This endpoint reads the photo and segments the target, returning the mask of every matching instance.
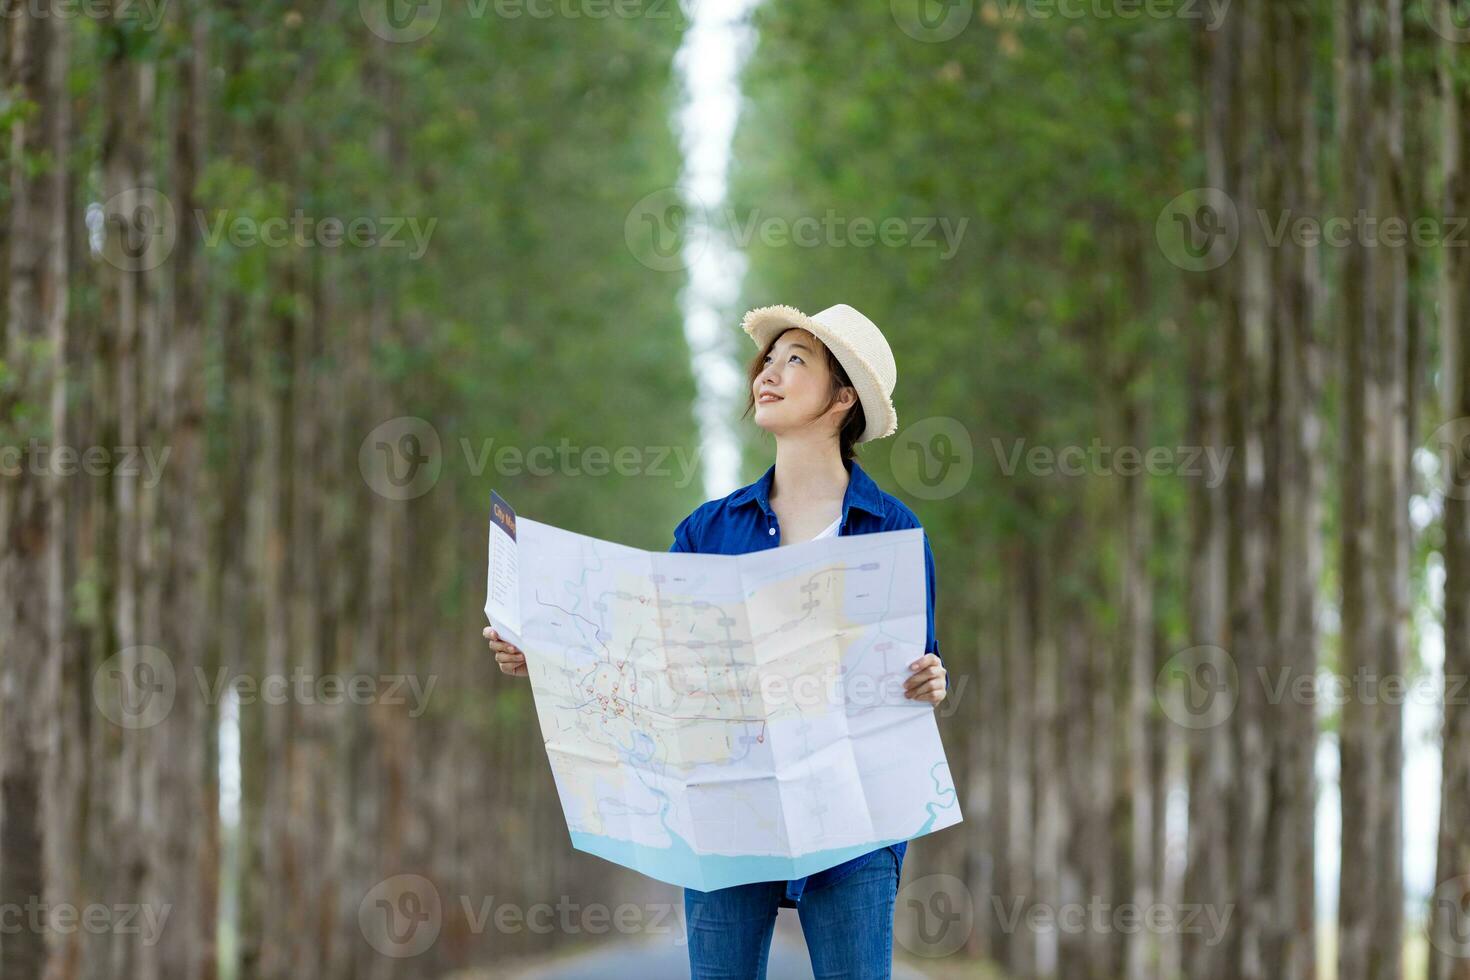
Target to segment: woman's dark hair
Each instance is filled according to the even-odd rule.
[[[857,400],[842,421],[838,433],[840,457],[845,461],[855,459],[855,446],[867,425],[861,401]],[[816,415],[821,416],[835,404],[842,388],[852,386],[848,374],[829,347],[822,343],[832,380],[832,384],[827,402]],[[754,357],[748,365],[747,380],[748,404],[742,418],[752,413],[755,407],[754,382],[764,369],[764,361],[785,330],[768,342]]]

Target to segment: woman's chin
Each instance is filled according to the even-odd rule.
[[[773,435],[786,428],[781,421],[775,417],[776,413],[769,411],[763,411],[758,408],[753,418],[754,423],[760,428]]]

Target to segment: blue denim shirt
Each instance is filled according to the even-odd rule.
[[[724,498],[708,501],[698,507],[675,528],[672,552],[739,554],[779,547],[780,527],[769,501],[775,468],[773,464],[758,481],[735,491]],[[895,497],[883,491],[854,460],[845,464],[850,472],[837,534],[841,536],[923,527],[913,512]],[[787,882],[784,905],[795,905],[807,888],[816,889],[837,882],[886,850],[892,851],[901,869],[907,842],[901,842],[873,851],[816,874]],[[932,550],[925,532],[924,550],[927,585],[927,633],[925,651],[940,654],[935,632],[936,577]]]

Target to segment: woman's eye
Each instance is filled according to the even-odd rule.
[[[790,356],[792,360],[803,363],[799,355],[794,355],[794,354]]]

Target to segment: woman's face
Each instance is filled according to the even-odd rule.
[[[792,327],[779,336],[765,360],[764,366],[753,382],[752,393],[755,398],[754,422],[771,433],[789,432],[809,423],[830,426],[834,432],[857,397],[850,387],[844,390],[838,400],[823,414],[833,383],[825,346],[809,331]]]

